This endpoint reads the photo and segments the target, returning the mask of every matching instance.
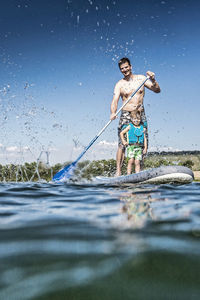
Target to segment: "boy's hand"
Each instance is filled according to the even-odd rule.
[[[147,151],[146,149],[143,149],[143,153],[144,155],[148,152]]]
[[[128,146],[128,142],[124,140],[123,142],[122,140],[122,144],[125,146]]]

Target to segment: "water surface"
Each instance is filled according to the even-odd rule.
[[[0,299],[124,299],[200,299],[200,183],[194,183],[186,185],[134,185],[130,187],[118,187],[98,186],[90,184],[74,184],[54,185],[46,183],[6,183],[0,185],[0,264],[1,268],[0,287]]]

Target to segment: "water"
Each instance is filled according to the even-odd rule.
[[[158,186],[150,185],[117,188],[87,184],[54,185],[45,183],[8,183],[0,185],[0,202],[1,206],[0,215],[0,268],[1,272],[0,281],[0,299],[98,299],[200,299],[200,183],[194,183],[186,185],[162,185]]]

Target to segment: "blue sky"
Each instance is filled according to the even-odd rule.
[[[50,152],[50,163],[61,162],[76,158],[87,144],[108,121],[114,85],[121,77],[117,64],[119,58],[127,56],[131,59],[134,73],[144,74],[148,70],[154,71],[162,90],[159,95],[147,90],[144,102],[149,121],[150,141],[150,149],[155,150],[171,149],[188,150],[200,150],[200,141],[198,129],[200,108],[198,90],[199,81],[200,15],[200,4],[194,0],[167,0],[163,1],[153,0],[109,0],[105,1],[95,0],[56,0],[20,0],[11,0],[1,5],[0,18],[0,97],[1,119],[0,163],[28,160],[35,160],[42,150]],[[117,146],[117,120],[113,122],[87,154],[84,158],[95,159],[114,157]]]

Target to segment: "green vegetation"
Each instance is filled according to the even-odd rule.
[[[197,171],[200,170],[200,151],[190,151],[186,152],[185,152],[163,153],[150,153],[145,160],[144,165],[145,163],[145,168],[156,167],[160,166],[161,165],[180,165],[185,166],[192,169],[193,171]]]
[[[51,167],[46,165],[41,162],[39,163],[34,162],[30,163],[26,163],[23,165],[16,165],[12,164],[6,165],[0,165],[0,182],[8,182],[41,181],[50,181],[55,173],[56,173],[64,166],[60,164],[57,164]],[[156,153],[151,153],[145,158],[143,166],[144,169],[152,168],[161,166],[174,165],[180,165],[185,166],[190,168],[194,171],[200,170],[200,152],[190,153],[184,153],[166,153],[162,154]],[[98,176],[114,176],[116,169],[116,162],[113,158],[108,160],[84,161],[79,163],[75,171],[75,176],[72,178],[75,180],[85,179],[89,180],[93,177]],[[126,174],[127,159],[125,159],[122,169],[122,174]],[[71,162],[66,162],[65,165],[69,164]]]

